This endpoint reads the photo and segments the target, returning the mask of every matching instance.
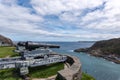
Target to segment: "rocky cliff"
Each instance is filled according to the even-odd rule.
[[[1,44],[8,44],[9,46],[13,46],[13,44],[12,40],[2,35],[0,35],[0,40]]]
[[[118,63],[120,63],[120,38],[114,38],[114,39],[99,41],[98,41],[89,48],[82,48],[74,50],[76,52],[86,52],[94,56],[101,57],[102,57],[108,60]]]

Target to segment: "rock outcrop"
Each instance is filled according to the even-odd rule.
[[[13,46],[13,44],[12,40],[2,35],[0,35],[0,43],[1,45],[0,46]]]
[[[120,63],[120,38],[114,38],[114,39],[99,41],[98,41],[89,48],[82,48],[74,50],[76,52],[85,52],[90,54],[94,56],[101,57],[102,57],[108,60],[112,61],[116,63]]]

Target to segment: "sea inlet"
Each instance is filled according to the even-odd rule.
[[[75,56],[77,56],[80,60],[82,64],[82,71],[87,73],[91,75],[95,78],[97,79],[95,80],[120,80],[120,64],[116,64],[110,61],[105,60],[105,59],[92,56],[88,55],[90,54],[81,53],[77,53],[73,52],[74,49],[81,48],[89,47],[95,43],[93,42],[47,42],[50,43],[56,44],[61,46],[60,49],[52,49],[55,51],[61,54],[67,54]]]

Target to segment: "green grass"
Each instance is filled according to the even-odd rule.
[[[64,64],[62,63],[55,63],[57,64],[52,64],[47,66],[43,66],[37,67],[29,68],[30,73],[28,75],[32,78],[46,78],[56,74],[58,73],[56,72],[64,68]],[[3,69],[5,70],[0,70],[0,80],[21,80],[21,79],[18,74],[15,74],[19,72],[16,72],[16,69]],[[16,53],[12,50],[15,50],[15,47],[0,47],[0,58],[9,57],[7,56],[11,57],[18,56],[18,53]]]
[[[52,64],[48,66],[34,67],[29,69],[31,70],[29,70],[30,72],[29,76],[32,78],[46,78],[54,75],[57,74],[57,71],[62,70],[64,68],[64,64],[62,63],[55,63],[57,64]]]
[[[0,80],[21,80],[19,77],[19,75],[18,77],[15,71],[17,70],[13,69],[3,69],[5,70],[0,70]],[[0,58],[9,57],[18,56],[18,53],[16,53],[12,50],[15,50],[15,47],[0,47]]]
[[[20,55],[18,53],[14,52],[15,48],[16,47],[0,47],[0,58],[8,57],[12,57]]]
[[[37,67],[29,68],[30,73],[27,75],[29,75],[31,79],[36,78],[46,78],[54,75],[58,73],[56,72],[64,68],[64,64],[62,63],[55,63],[57,64],[52,64],[48,66],[43,66]],[[0,70],[0,80],[22,80],[19,75],[18,72],[19,74],[18,70],[14,69],[3,69],[5,70]]]
[[[3,69],[5,70],[0,70],[0,80],[22,80],[18,75],[15,69]]]
[[[82,75],[82,79],[80,80],[94,80],[96,79],[91,76],[83,72]]]

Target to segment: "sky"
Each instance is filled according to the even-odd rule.
[[[14,41],[93,41],[106,39],[115,38],[119,38],[120,36],[120,1],[118,0],[0,0],[0,34],[6,36],[10,38]]]

